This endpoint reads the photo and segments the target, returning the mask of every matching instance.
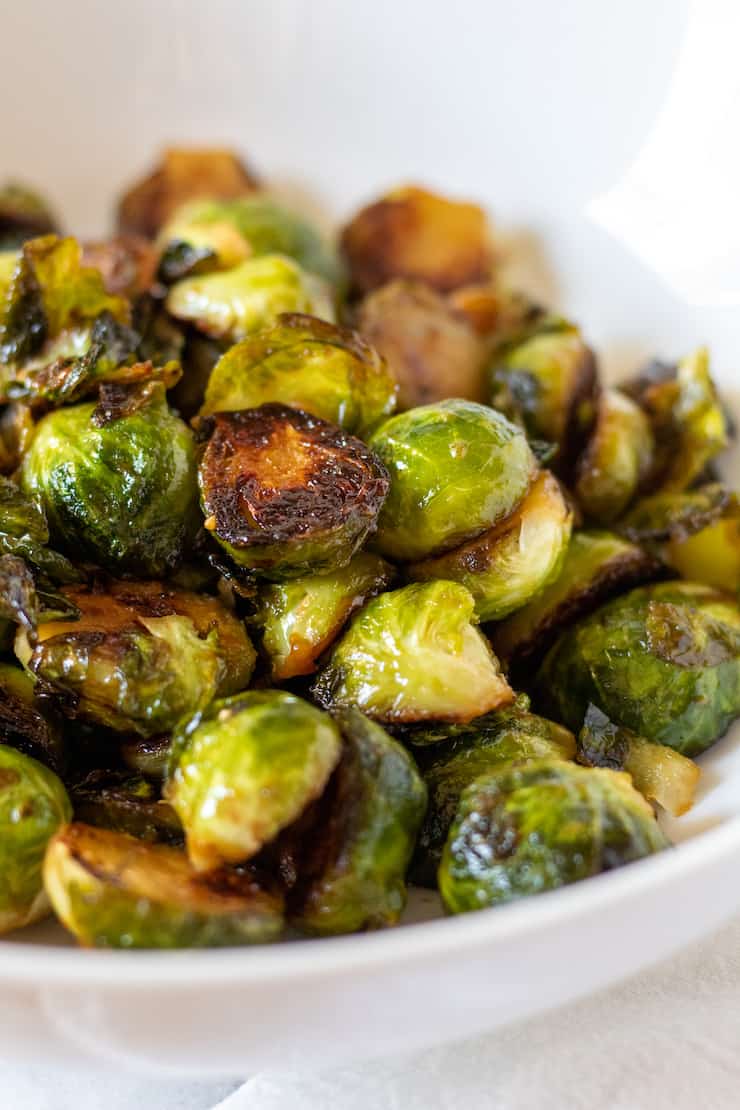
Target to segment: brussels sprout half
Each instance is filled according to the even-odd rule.
[[[261,649],[270,661],[272,681],[281,682],[296,676],[310,674],[316,669],[317,659],[335,640],[353,612],[369,598],[389,587],[396,571],[380,557],[367,552],[359,552],[346,567],[328,573],[301,577],[283,583],[266,585],[260,589],[253,623],[261,632]]]
[[[537,679],[537,694],[542,708],[573,729],[579,729],[589,704],[594,704],[615,723],[627,727],[648,740],[667,745],[690,757],[701,753],[722,735],[740,712],[740,611],[730,596],[695,583],[669,582],[643,587],[613,601],[565,632],[548,654]]]
[[[175,735],[165,795],[183,823],[189,860],[198,871],[250,859],[284,828],[294,822],[314,799],[320,796],[341,754],[341,736],[330,717],[301,699],[284,691],[251,691],[212,704],[206,712],[180,728]]]
[[[558,318],[546,318],[534,324],[528,335],[505,346],[494,355],[490,368],[490,403],[525,428],[530,438],[549,441],[558,447],[557,463],[558,472],[567,475],[587,440],[594,423],[598,388],[596,359],[576,326]]]
[[[630,774],[634,785],[648,800],[656,803],[673,816],[680,816],[691,807],[701,770],[693,761],[671,748],[645,740],[630,730],[614,724],[596,706],[589,704],[583,726],[578,737],[578,762],[588,766],[596,766],[625,771]]]
[[[159,235],[166,254],[168,244],[180,244],[196,252],[209,251],[212,257],[201,265],[223,268],[234,265],[248,256],[279,254],[295,259],[303,269],[320,276],[335,286],[341,286],[343,279],[341,264],[335,252],[309,222],[269,195],[257,194],[229,200],[205,200],[195,201],[177,210]]]
[[[414,580],[448,579],[461,582],[475,598],[476,616],[481,621],[499,620],[526,604],[558,576],[570,541],[573,514],[558,482],[547,470],[535,480],[529,492],[512,515],[481,536],[448,553],[411,565],[408,569],[409,576]]]
[[[645,411],[652,425],[656,450],[655,461],[650,480],[651,489],[678,492],[689,489],[703,474],[707,466],[729,443],[728,422],[719,400],[709,369],[709,356],[706,348],[700,348],[680,362],[677,367],[663,367],[662,372],[639,381],[632,386],[632,394]]]
[[[232,269],[183,279],[172,286],[166,300],[166,308],[177,319],[190,322],[201,331],[213,338],[234,342],[273,323],[278,315],[285,313],[306,313],[331,321],[334,317],[333,299],[328,285],[318,276],[302,270],[294,260],[278,253],[248,259]]]
[[[42,919],[48,913],[48,902],[43,890],[41,874],[44,855],[48,841],[60,826],[71,818],[72,810],[66,791],[60,779],[50,770],[29,756],[11,747],[0,745],[0,892],[0,934]]]
[[[444,846],[463,790],[484,773],[508,763],[547,758],[568,760],[575,755],[576,747],[574,735],[561,726],[529,712],[524,699],[519,699],[515,706],[487,714],[465,725],[425,729],[410,733],[404,738],[413,742],[420,759],[429,794],[429,802],[419,838],[411,872],[411,881],[434,889]]]
[[[200,488],[206,528],[236,562],[262,576],[278,580],[345,566],[373,529],[388,488],[387,470],[363,443],[321,419],[280,404],[267,404],[235,413],[218,413],[209,419],[213,428],[200,465]]]
[[[423,283],[397,280],[379,288],[362,301],[357,312],[357,328],[387,361],[400,386],[398,404],[401,410],[444,400],[452,396],[479,402],[485,401],[484,365],[485,349],[473,326],[442,295]]]
[[[590,612],[615,593],[654,578],[662,573],[660,564],[642,549],[607,531],[584,530],[573,533],[558,577],[524,607],[490,630],[493,647],[502,659],[506,660],[512,671],[522,671],[525,666],[544,655],[562,628]]]
[[[484,406],[454,398],[438,404],[420,407],[390,418],[369,440],[370,447],[387,467],[391,477],[390,491],[380,514],[374,545],[386,557],[411,562],[447,551],[483,533],[511,514],[524,496],[536,471],[536,462],[524,434],[499,413]]]
[[[65,712],[121,732],[150,737],[172,729],[182,715],[195,712],[215,696],[236,693],[249,683],[256,656],[242,624],[216,599],[175,590],[158,583],[121,582],[101,588],[68,588],[66,595],[76,606],[80,615],[78,621],[40,623],[35,648],[19,636],[16,649],[23,662],[61,703]]]
[[[183,204],[196,198],[234,198],[253,191],[259,184],[251,169],[231,151],[217,148],[193,149],[172,148],[165,151],[155,170],[128,190],[119,202],[117,214],[118,227],[122,232],[142,235],[146,238],[153,238],[165,222]]]
[[[629,775],[605,769],[586,769],[564,761],[542,760],[520,765],[507,765],[476,780],[464,791],[445,847],[439,871],[439,887],[446,909],[452,913],[473,911],[553,889],[633,862],[669,846],[647,801],[633,788]]]
[[[341,233],[341,246],[349,269],[352,286],[361,293],[365,293],[395,278],[407,278],[423,282],[443,292],[474,282],[486,280],[490,275],[493,264],[493,255],[485,213],[476,205],[454,201],[415,186],[406,186],[395,190],[359,212]]]
[[[61,829],[48,845],[43,871],[45,889],[58,917],[83,946],[126,948],[165,948],[227,946],[267,942],[277,939],[283,928],[282,899],[262,889],[249,872],[221,871],[202,876],[193,870],[182,850],[167,845],[147,843],[124,833],[76,822]]]
[[[275,325],[231,347],[220,359],[212,371],[206,390],[202,414],[255,408],[266,402],[279,402],[307,412],[338,425],[348,432],[364,435],[395,409],[397,387],[394,378],[381,358],[356,332],[302,314],[283,314]]]
[[[314,697],[325,707],[357,707],[373,719],[392,724],[406,724],[418,721],[465,721],[511,702],[513,695],[484,636],[474,627],[474,599],[462,585],[447,580],[415,584],[375,597],[356,615],[313,686]]]
[[[54,543],[111,570],[156,576],[172,569],[180,561],[186,543],[195,530],[197,509],[197,473],[192,435],[186,425],[167,408],[163,387],[156,383],[148,401],[131,414],[100,424],[94,403],[86,403],[51,412],[40,421],[30,447],[21,464],[20,477],[22,488],[44,508]]]
[[[379,726],[355,710],[346,710],[335,717],[344,735],[343,754],[320,806],[317,827],[308,834],[308,846],[298,845],[299,879],[288,900],[290,922],[301,931],[316,935],[330,935],[393,925],[398,921],[406,900],[405,876],[426,804],[426,789],[410,755]]]
[[[653,437],[650,424],[643,410],[631,399],[617,390],[605,390],[600,397],[596,423],[590,442],[578,461],[574,486],[575,495],[586,517],[599,524],[608,525],[622,515],[649,474],[653,461]]]

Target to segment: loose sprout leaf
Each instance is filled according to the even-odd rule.
[[[150,243],[139,235],[123,234],[96,241],[86,241],[82,243],[82,259],[83,265],[92,267],[100,272],[106,291],[110,294],[136,299],[151,288],[155,282],[156,253]]]
[[[439,887],[446,909],[452,913],[469,912],[551,890],[624,865],[666,848],[668,843],[647,802],[632,785],[628,775],[605,769],[589,769],[559,760],[540,760],[518,765],[506,765],[475,780],[463,793],[443,854],[439,872]]]
[[[183,838],[182,827],[172,807],[162,799],[158,788],[147,779],[129,772],[93,770],[70,786],[70,796],[76,820],[95,826],[131,834],[142,840],[153,842],[181,843]]]
[[[642,498],[617,524],[618,531],[631,541],[643,544],[660,545],[668,541],[680,542],[716,522],[729,511],[738,511],[737,497],[719,483],[711,483],[687,492],[661,492]]]
[[[0,621],[5,620],[20,627],[33,639],[39,616],[39,602],[33,577],[25,562],[19,557],[11,555],[1,555],[0,560]]]
[[[184,278],[201,273],[208,272],[217,258],[217,254],[210,246],[194,246],[181,239],[176,239],[169,242],[160,256],[157,272],[158,280],[168,285]]]

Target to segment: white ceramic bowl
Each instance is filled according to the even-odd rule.
[[[299,0],[128,1],[123,5],[25,0],[6,21],[0,43],[0,77],[4,109],[3,172],[37,182],[50,192],[70,228],[86,233],[102,231],[112,198],[168,142],[224,142],[242,149],[266,175],[337,218],[391,184],[413,179],[487,203],[530,288],[582,322],[610,372],[626,371],[648,354],[679,355],[701,341],[712,342],[717,377],[731,393],[740,356],[735,290],[726,245],[739,231],[735,212],[721,211],[722,189],[708,215],[702,184],[678,172],[687,151],[671,147],[672,104],[695,69],[694,44],[728,37],[695,9],[689,34],[684,3],[625,0],[620,4],[476,2]],[[510,907],[441,922],[432,896],[415,897],[409,925],[387,933],[255,949],[176,953],[78,952],[45,926],[0,943],[0,1053],[19,1058],[72,1063],[93,1057],[176,1074],[244,1074],[258,1067],[312,1067],[454,1039],[539,1011],[637,971],[713,927],[740,905],[740,737],[731,734],[705,758],[701,794],[696,808],[670,830],[682,843],[676,850],[598,879]],[[712,146],[712,82],[726,72],[714,64],[690,86],[711,98],[698,114],[715,181],[726,143]]]

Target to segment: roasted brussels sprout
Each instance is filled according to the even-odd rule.
[[[6,183],[0,189],[0,251],[10,251],[20,247],[28,239],[57,232],[56,221],[45,200],[33,190],[23,185],[15,183]]]
[[[662,574],[660,564],[639,547],[607,531],[584,530],[573,533],[558,577],[528,604],[491,630],[492,643],[497,653],[515,672],[545,654],[563,627],[587,614],[617,592],[650,580]]]
[[[281,682],[293,677],[312,673],[316,668],[317,659],[335,640],[353,612],[369,598],[381,592],[390,585],[395,575],[394,569],[380,557],[367,552],[359,552],[346,567],[328,573],[301,577],[286,582],[266,585],[260,589],[254,622],[261,635],[261,649],[270,662],[272,681]]]
[[[485,213],[476,205],[453,201],[414,186],[407,186],[395,190],[359,212],[342,232],[341,243],[353,287],[362,294],[396,278],[419,280],[443,292],[489,278],[493,264],[493,255]]]
[[[507,763],[519,763],[534,759],[570,759],[576,754],[575,738],[567,729],[529,712],[527,699],[522,698],[512,707],[487,714],[464,725],[422,729],[405,737],[414,742],[420,758],[429,794],[429,802],[419,838],[411,872],[412,882],[434,888],[443,849],[463,790],[480,776]]]
[[[194,262],[202,268],[221,269],[236,265],[247,257],[278,254],[294,258],[303,269],[320,276],[334,285],[341,285],[343,278],[341,264],[336,254],[308,221],[270,196],[259,194],[229,200],[193,202],[177,210],[159,236],[164,250],[163,260],[172,246],[180,246],[180,256],[186,256],[187,249],[202,257]],[[210,258],[203,257],[208,250]]]
[[[510,702],[514,697],[484,636],[474,627],[474,600],[467,589],[455,582],[434,581],[414,584],[373,598],[354,618],[313,687],[314,696],[323,707],[357,707],[372,718],[392,725],[431,720],[464,722]]]
[[[591,440],[577,463],[574,490],[580,506],[588,519],[603,525],[608,525],[621,516],[650,472],[653,460],[653,438],[650,424],[643,410],[626,395],[612,389],[604,391],[599,400],[597,419]]]
[[[248,860],[298,818],[312,801],[321,795],[341,753],[341,735],[330,717],[301,699],[284,691],[249,691],[212,704],[208,710],[180,727],[174,739],[166,796],[184,825],[189,860],[198,871]]]
[[[611,602],[565,632],[548,654],[537,680],[537,694],[542,708],[575,730],[579,728],[591,702],[615,722],[654,742],[665,744],[690,757],[701,753],[722,735],[740,712],[740,611],[730,596],[695,583],[668,582],[640,588]]]
[[[669,492],[653,494],[640,500],[617,525],[621,533],[645,546],[684,577],[736,593],[740,590],[740,504],[737,497],[718,483],[711,483],[683,493]]]
[[[282,899],[260,887],[251,872],[219,871],[204,876],[194,871],[183,852],[173,846],[147,843],[124,833],[76,822],[61,829],[48,845],[43,870],[44,885],[54,909],[62,922],[84,946],[127,948],[169,948],[241,945],[276,940],[283,928]]]
[[[161,798],[158,788],[144,777],[118,771],[95,770],[90,772],[70,786],[70,796],[75,820],[91,825],[128,833],[141,839],[153,842],[181,843],[183,838],[182,827],[172,807]]]
[[[62,547],[109,569],[156,576],[175,566],[180,560],[186,543],[195,530],[197,509],[197,473],[192,435],[184,423],[168,410],[162,384],[154,383],[147,401],[131,414],[108,422],[90,402],[51,412],[40,421],[33,441],[21,464],[20,485],[45,510],[53,540]]]
[[[651,374],[627,387],[646,413],[652,425],[656,450],[650,485],[653,490],[680,492],[689,488],[701,477],[709,463],[727,446],[729,438],[727,419],[718,398],[709,370],[709,356],[706,348],[700,348],[673,367],[662,367],[659,373]]]
[[[449,550],[485,532],[513,512],[526,493],[537,466],[524,434],[500,414],[485,406],[461,400],[449,400],[440,404],[421,407],[391,418],[369,439],[370,446],[389,470],[391,478],[390,490],[378,521],[378,532],[373,543],[384,556],[413,562]]]
[[[292,258],[277,254],[271,254],[248,259],[232,269],[183,279],[172,286],[166,300],[167,309],[177,319],[192,322],[197,329],[214,338],[233,342],[274,323],[277,316],[283,313],[307,313],[329,321],[334,319],[333,302],[329,287],[322,278],[302,269]]]
[[[146,239],[134,234],[124,234],[101,240],[82,242],[82,264],[97,269],[101,274],[106,291],[111,294],[133,298],[147,291],[154,282],[157,262],[155,250]]]
[[[157,168],[147,177],[136,184],[121,198],[118,208],[118,225],[121,232],[138,234],[152,239],[169,217],[185,202],[198,198],[236,198],[255,189],[258,183],[252,171],[230,151],[216,148],[206,149],[170,149],[165,151]]]
[[[18,255],[0,314],[0,363],[13,365],[37,354],[46,341],[53,340],[68,330],[89,323],[102,313],[107,312],[120,323],[126,323],[129,316],[128,302],[106,292],[99,271],[81,264],[81,248],[75,239],[48,235],[27,241]]]
[[[49,767],[56,773],[61,773],[66,762],[66,749],[59,724],[49,708],[36,700],[34,680],[28,673],[16,666],[0,662],[0,743],[14,748],[30,756]]]
[[[426,804],[426,788],[410,754],[378,725],[355,710],[346,710],[336,717],[344,737],[343,754],[320,806],[321,823],[308,836],[308,845],[299,852],[300,865],[298,881],[288,899],[290,922],[302,931],[316,935],[331,935],[396,924],[406,902],[405,876]]]
[[[484,283],[476,283],[458,288],[448,295],[448,302],[454,310],[468,321],[478,335],[489,345],[499,346],[527,333],[538,323],[547,318],[544,309],[520,291],[512,289],[498,281],[489,281]]]
[[[381,287],[366,297],[360,304],[357,315],[357,328],[387,361],[400,386],[398,403],[401,410],[444,400],[452,396],[479,402],[485,401],[484,365],[485,349],[474,328],[462,314],[456,311],[446,298],[424,283],[398,280]]]
[[[204,414],[253,408],[268,402],[278,402],[297,408],[334,423],[354,434],[364,435],[394,411],[397,386],[385,363],[356,333],[306,315],[286,314],[279,317],[275,325],[231,347],[217,363],[209,379],[202,410]]]
[[[389,484],[386,469],[364,444],[321,419],[280,404],[266,404],[257,408],[231,413],[218,413],[211,417],[212,429],[199,470],[202,508],[206,516],[205,527],[238,564],[268,578],[281,579],[345,567],[374,527]]]
[[[630,773],[634,785],[649,801],[654,802],[674,816],[680,816],[691,807],[700,772],[699,768],[694,762],[673,749],[644,739],[630,730],[614,724],[595,705],[589,705],[578,739],[578,762],[590,766],[605,767]]]
[[[71,818],[71,807],[63,783],[53,772],[29,756],[9,746],[0,745],[0,825],[2,832],[0,839],[2,862],[0,869],[0,934],[40,920],[48,911],[48,902],[42,887],[41,870],[47,843],[59,826]]]
[[[625,865],[669,846],[647,801],[634,788],[627,774],[601,769],[587,769],[559,760],[542,760],[520,765],[508,765],[477,779],[464,791],[443,854],[439,872],[440,893],[447,910],[452,913],[468,912],[540,893]]]
[[[558,576],[567,550],[572,528],[572,512],[557,480],[545,470],[534,482],[529,492],[513,514],[481,536],[454,550],[412,565],[408,570],[410,577],[417,580],[448,579],[461,582],[474,596],[477,616],[480,621],[499,620],[526,604]]]
[[[513,341],[496,352],[490,366],[490,401],[493,406],[521,424],[531,438],[548,441],[558,447],[557,471],[566,475],[586,442],[594,424],[598,386],[597,369],[594,354],[584,341],[577,326],[558,318],[546,318],[536,324],[523,339]]]
[[[69,623],[40,623],[35,647],[18,638],[17,649],[23,663],[38,677],[46,690],[57,698],[67,715],[77,716],[118,731],[150,737],[172,729],[181,717],[207,705],[213,697],[236,693],[248,684],[256,657],[242,623],[214,598],[203,597],[152,582],[120,582],[102,586],[67,588],[66,595],[79,610],[79,620]]]

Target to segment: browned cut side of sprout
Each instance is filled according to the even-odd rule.
[[[343,230],[341,244],[348,266],[352,285],[359,293],[365,293],[395,278],[407,278],[424,282],[443,292],[471,283],[484,281],[491,275],[493,255],[485,213],[476,205],[451,200],[415,186],[406,186],[398,189],[360,211]]]
[[[235,198],[258,188],[258,181],[252,172],[232,151],[217,148],[191,149],[172,148],[165,151],[160,162],[152,173],[131,187],[121,199],[118,208],[118,224],[120,231],[142,235],[147,238],[154,238],[161,227],[177,208],[187,201],[202,197],[221,199]]]

